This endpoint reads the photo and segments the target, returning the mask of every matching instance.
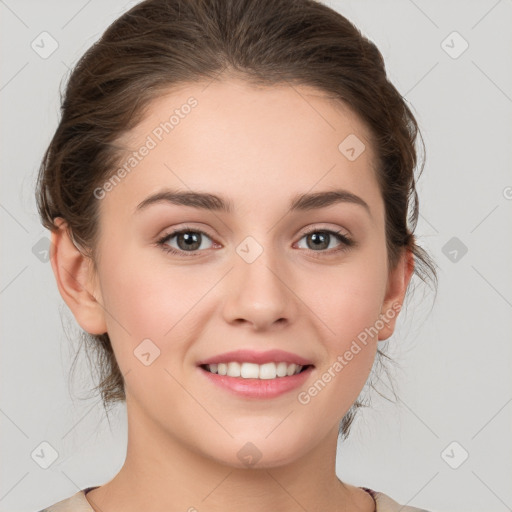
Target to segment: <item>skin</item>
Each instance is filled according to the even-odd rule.
[[[115,478],[86,495],[95,512],[130,512],[147,508],[149,495],[152,511],[185,511],[191,507],[210,512],[224,511],[230,502],[243,511],[280,510],[374,511],[374,501],[364,490],[339,480],[334,471],[339,422],[359,395],[371,369],[379,342],[392,334],[398,314],[306,405],[299,403],[297,394],[307,389],[347,351],[357,336],[397,304],[401,305],[413,270],[413,256],[405,250],[395,268],[388,268],[384,223],[384,205],[375,175],[375,160],[367,128],[349,108],[326,98],[322,92],[305,86],[256,87],[233,77],[207,85],[195,83],[161,96],[152,103],[145,119],[122,140],[131,151],[137,150],[156,126],[194,95],[199,104],[126,177],[100,200],[99,235],[96,266],[73,245],[60,218],[53,238],[52,265],[60,292],[81,327],[92,335],[108,332],[125,381],[128,422],[128,445],[125,463]],[[239,347],[261,351],[278,348],[307,357],[316,366],[304,386],[269,400],[253,400],[236,396],[199,377],[196,362]],[[232,213],[206,211],[162,202],[135,213],[139,202],[165,187],[214,193],[230,199],[235,207]],[[290,213],[288,204],[296,194],[325,191],[341,187],[365,200],[370,210],[346,201],[317,210]],[[186,227],[204,231],[198,256],[188,256],[176,236],[166,242],[185,256],[168,254],[155,242],[173,229]],[[305,233],[314,228],[340,230],[358,244],[335,253],[342,243],[334,235],[318,250]],[[346,158],[337,147],[351,133],[365,143],[366,149],[354,162]],[[250,264],[235,251],[248,235],[254,238],[264,251]],[[160,349],[160,355],[147,367],[133,352],[148,337]],[[249,468],[236,454],[248,441],[256,446],[262,458]]]

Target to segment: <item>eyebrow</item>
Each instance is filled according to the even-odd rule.
[[[233,202],[225,198],[214,194],[194,191],[180,191],[167,189],[151,195],[138,204],[136,212],[143,210],[151,205],[163,202],[206,210],[229,213],[233,211]],[[367,203],[360,197],[348,191],[340,189],[321,192],[298,194],[292,200],[290,206],[290,211],[307,211],[324,208],[335,204],[344,203],[355,204],[361,206],[371,215],[370,209]]]

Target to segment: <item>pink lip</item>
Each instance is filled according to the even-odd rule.
[[[224,353],[198,362],[197,365],[213,364],[235,362],[241,363],[246,362],[258,364],[263,364],[271,362],[285,362],[290,365],[294,363],[301,366],[312,365],[311,361],[292,353],[277,349],[263,352],[258,352],[245,349],[238,350]]]
[[[266,380],[262,379],[247,379],[240,377],[231,377],[214,374],[202,368],[197,368],[209,381],[239,396],[247,398],[266,399],[270,399],[291,391],[301,386],[310,375],[314,368],[311,366],[300,373],[295,375]]]

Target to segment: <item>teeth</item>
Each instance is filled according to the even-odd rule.
[[[260,365],[253,363],[248,363],[230,362],[228,363],[222,363],[206,365],[206,369],[212,373],[216,373],[220,375],[232,377],[237,377],[267,380],[279,377],[291,376],[300,373],[304,366],[293,364],[288,364],[285,362],[276,363],[272,362]]]
[[[259,378],[260,369],[259,365],[252,363],[242,363],[240,366],[240,376],[244,378]]]
[[[259,379],[275,379],[277,375],[277,371],[276,364],[271,362],[259,366]],[[256,370],[258,366],[259,365],[256,365]]]
[[[287,375],[290,376],[297,372],[296,371],[297,366],[295,364],[291,364],[287,369]]]
[[[241,365],[237,362],[229,362],[227,366],[227,375],[231,377],[240,377],[241,371]]]
[[[287,369],[288,365],[284,362],[281,362],[277,364],[276,371],[277,377],[283,377],[287,375]]]

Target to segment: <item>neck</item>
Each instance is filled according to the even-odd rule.
[[[252,512],[275,509],[285,512],[301,510],[358,511],[374,511],[374,501],[364,490],[342,483],[336,475],[335,471],[338,430],[336,425],[325,439],[321,440],[314,450],[291,463],[265,468],[236,468],[204,456],[160,429],[143,421],[144,415],[129,415],[127,455],[123,467],[111,481],[87,494],[87,499],[95,511],[133,512],[148,508],[148,496],[151,501],[151,511],[162,512],[171,510],[192,511],[225,512],[227,503],[235,504],[237,509]]]

